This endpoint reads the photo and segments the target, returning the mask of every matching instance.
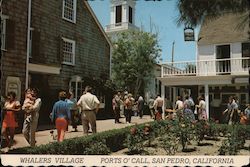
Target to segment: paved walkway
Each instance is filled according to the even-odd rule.
[[[132,117],[131,124],[126,124],[125,122],[125,118],[120,118],[120,121],[123,123],[117,124],[114,123],[114,119],[101,120],[97,120],[97,133],[100,132],[114,129],[118,129],[133,125],[153,121],[148,115],[146,115],[141,119],[138,117]],[[53,138],[50,132],[52,130],[54,130],[54,134],[56,134],[56,129],[52,129],[50,130],[45,130],[36,132],[36,141],[37,141],[36,145],[38,145],[47,144],[51,142],[55,142],[57,140],[53,140]],[[10,148],[12,149],[29,146],[24,137],[23,134],[16,134],[14,138],[15,142],[13,146]],[[83,133],[83,129],[82,125],[78,125],[77,130],[78,128],[78,132],[74,132],[74,130],[71,125],[70,125],[68,130],[65,135],[65,139],[76,137],[79,137],[84,135]],[[2,148],[1,151],[5,151],[4,152],[8,151],[8,148]]]

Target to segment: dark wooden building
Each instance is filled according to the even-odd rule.
[[[94,87],[95,93],[99,98],[104,109],[102,115],[109,115],[111,92],[104,86],[110,75],[111,43],[92,10],[87,1],[83,0],[13,0],[9,1],[3,1],[2,7],[3,13],[2,25],[4,40],[2,40],[2,67],[3,75],[1,79],[2,96],[11,90],[17,91],[18,99],[22,101],[24,96],[23,92],[27,86],[36,87],[40,90],[40,96],[42,99],[42,107],[40,112],[39,125],[49,123],[49,114],[55,101],[57,100],[57,94],[59,90],[72,90],[77,98],[81,96],[85,86],[90,85]],[[31,5],[31,9],[29,13],[29,1]],[[27,57],[29,57],[28,64],[26,67]],[[30,20],[30,28],[27,27]]]

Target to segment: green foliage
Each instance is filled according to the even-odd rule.
[[[100,140],[102,141],[94,141],[90,143],[89,142],[89,147],[87,147],[83,153],[85,155],[107,155],[111,152],[109,148],[107,147],[106,142],[105,140]]]
[[[51,144],[42,145],[35,147],[28,147],[20,148],[12,150],[9,151],[10,154],[55,154],[74,155],[95,154],[105,154],[111,152],[109,151],[114,152],[124,148],[123,144],[130,129],[126,128],[122,128],[124,129],[118,129],[102,132],[87,136],[73,138],[69,139],[65,139],[64,141],[59,143],[57,142],[49,143]],[[101,149],[102,150],[98,150],[98,145]],[[106,144],[107,148],[103,146]],[[92,142],[95,141],[95,143]]]
[[[126,140],[124,144],[128,149],[128,154],[132,155],[133,154],[147,154],[147,153],[144,149],[145,146],[149,147],[151,146],[151,142],[155,137],[155,135],[157,135],[154,131],[156,124],[150,123],[152,124],[146,123],[144,126],[144,124],[140,126],[131,127],[130,132],[127,136]]]
[[[242,13],[248,11],[249,11],[249,7],[250,5],[249,0],[208,0],[204,1],[198,0],[179,0],[177,4],[177,8],[179,9],[179,16],[177,22],[180,26],[180,24],[184,24],[190,26],[196,26],[202,23],[204,16],[206,16],[210,18],[214,18],[224,14],[226,12],[238,13]]]
[[[124,145],[128,148],[128,154],[132,155],[135,154],[140,154],[144,151],[143,140],[143,134],[142,130],[136,127],[132,127],[130,130],[130,132],[127,137]]]
[[[200,143],[204,138],[205,135],[208,134],[209,129],[209,125],[207,121],[203,120],[199,121],[194,124],[195,128],[195,138],[198,143],[199,145]]]
[[[238,125],[233,125],[231,129],[230,127],[230,133],[227,139],[223,141],[221,146],[219,150],[219,154],[222,155],[227,155],[225,154],[233,155],[237,155],[237,154],[242,147],[243,149],[245,142],[246,137],[247,139],[247,135],[245,129],[239,127],[241,126]]]
[[[158,44],[157,35],[146,32],[140,31],[127,31],[119,34],[117,39],[114,43],[114,48],[112,58],[112,66],[113,78],[116,84],[119,88],[123,88],[127,87],[133,94],[137,94],[139,91],[143,91],[143,87],[147,78],[153,75],[153,71],[157,58],[159,58],[161,49]]]
[[[161,136],[160,140],[161,144],[166,152],[168,156],[169,155],[175,155],[176,152],[178,148],[179,141],[177,140],[176,139],[176,135],[173,133],[168,133],[166,134],[162,136]]]
[[[199,123],[203,126],[197,126],[188,120],[182,118],[182,119],[174,121],[167,121],[163,120],[159,121],[155,121],[145,124],[102,132],[92,135],[67,139],[60,143],[56,142],[35,147],[27,147],[10,150],[7,154],[47,154],[80,155],[105,155],[122,149],[128,146],[129,154],[145,154],[145,147],[151,147],[151,141],[159,138],[160,143],[169,155],[174,155],[180,143],[182,146],[182,150],[185,150],[188,142],[195,139],[193,135],[198,135],[197,130],[207,125],[206,123]],[[241,148],[243,148],[246,139],[250,139],[250,125],[232,125],[234,126],[223,124],[213,124],[213,122],[209,122],[209,125],[206,131],[201,133],[206,135],[213,134],[223,133],[227,138],[222,144],[221,148],[219,149],[219,153],[222,154],[236,155]],[[210,130],[211,126],[215,130]],[[215,133],[211,133],[210,131],[215,131]],[[131,129],[135,129],[135,131],[131,131]]]

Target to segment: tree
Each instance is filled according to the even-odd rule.
[[[179,10],[179,16],[177,21],[178,25],[183,24],[187,26],[191,26],[194,27],[201,24],[203,20],[204,17],[207,17],[211,19],[215,18],[222,15],[226,12],[240,13],[244,14],[242,20],[242,25],[240,26],[246,26],[248,22],[245,21],[250,17],[249,13],[250,9],[250,0],[179,0],[177,3],[177,7]]]
[[[128,31],[118,34],[116,41],[114,43],[114,48],[112,58],[112,67],[113,79],[117,86],[122,89],[126,89],[136,95],[141,94],[144,92],[146,81],[150,76],[153,76],[153,71],[157,58],[159,58],[161,49],[158,44],[157,34],[154,34],[137,30],[132,31]]]

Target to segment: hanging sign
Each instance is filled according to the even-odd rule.
[[[195,41],[194,33],[194,29],[191,27],[185,27],[184,30],[184,40],[187,41]]]

